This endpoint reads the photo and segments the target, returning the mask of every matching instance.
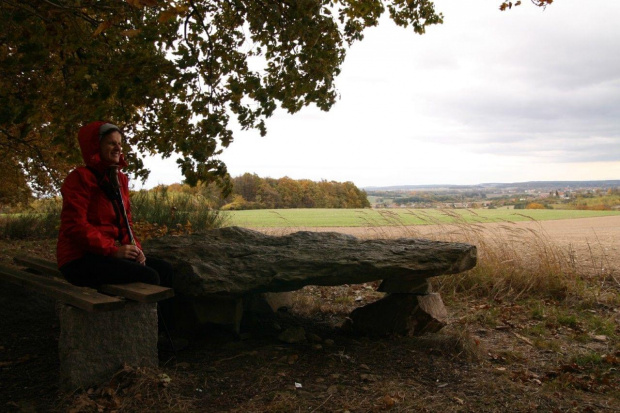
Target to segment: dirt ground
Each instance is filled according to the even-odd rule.
[[[206,328],[192,336],[187,348],[175,354],[161,353],[159,371],[132,370],[123,386],[107,386],[71,395],[59,394],[57,386],[59,367],[57,357],[58,322],[52,301],[6,283],[0,283],[0,411],[42,412],[47,411],[185,411],[216,412],[360,412],[390,411],[405,412],[507,412],[620,411],[620,312],[617,306],[602,302],[561,304],[551,298],[514,302],[475,298],[445,301],[451,315],[450,324],[439,333],[420,337],[367,338],[350,336],[337,329],[348,313],[337,308],[365,304],[364,286],[312,287],[296,293],[299,303],[314,298],[322,311],[293,310],[245,321],[243,340],[218,328]],[[599,218],[510,224],[508,231],[533,231],[569,250],[574,258],[606,266],[616,283],[620,275],[620,217]],[[418,236],[446,238],[463,236],[461,227],[336,228],[318,229],[351,233],[359,237]],[[54,240],[0,244],[0,262],[6,264],[19,251],[53,257]],[[285,344],[276,338],[284,329],[302,326],[308,339],[298,344]],[[486,224],[481,230],[495,235],[506,224]],[[273,229],[265,232],[284,234],[291,229]],[[361,296],[361,303],[349,298]],[[615,292],[620,295],[620,283]]]

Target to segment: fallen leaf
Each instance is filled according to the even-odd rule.
[[[383,404],[384,404],[385,408],[390,409],[395,405],[396,401],[389,395],[385,395],[380,399]]]

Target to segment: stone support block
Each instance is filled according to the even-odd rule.
[[[353,311],[343,328],[356,333],[374,336],[379,336],[395,334],[400,335],[420,335],[427,332],[437,332],[446,325],[447,311],[438,293],[432,293],[422,296],[414,294],[391,294],[375,302],[359,308]]]
[[[123,309],[105,312],[87,312],[65,304],[59,304],[60,332],[59,346],[61,390],[72,390],[100,384],[110,379],[124,363],[134,366],[156,367],[158,363],[157,341],[158,337],[157,303],[145,304],[129,302]]]
[[[200,325],[210,323],[217,324],[229,327],[236,335],[240,334],[240,325],[243,314],[243,299],[238,297],[215,295],[204,297],[192,297],[189,299],[191,304],[196,322]]]

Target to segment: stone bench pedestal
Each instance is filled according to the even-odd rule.
[[[85,388],[107,381],[125,363],[135,366],[157,367],[158,363],[158,320],[156,303],[147,304],[128,302],[125,307],[119,310],[103,312],[89,312],[64,304],[59,304],[60,333],[59,346],[61,390],[73,390],[81,387]]]
[[[364,335],[378,336],[395,334],[400,335],[419,335],[430,332],[437,332],[446,325],[448,314],[439,293],[431,293],[422,295],[403,293],[390,294],[375,302],[356,309],[352,312],[343,327],[345,330]]]

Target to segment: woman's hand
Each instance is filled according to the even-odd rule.
[[[145,264],[146,259],[143,253],[137,246],[133,245],[121,245],[118,249],[113,255],[114,257],[122,259],[134,260],[143,265]]]

